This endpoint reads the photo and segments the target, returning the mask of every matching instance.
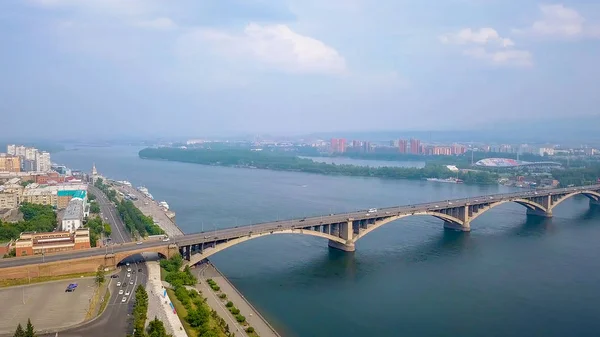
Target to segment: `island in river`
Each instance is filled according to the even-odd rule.
[[[210,149],[161,147],[162,148],[146,148],[139,151],[139,157],[143,159],[151,159],[193,163],[207,165],[265,169],[283,171],[292,171],[328,175],[336,175],[366,177],[374,177],[392,179],[406,179],[417,180],[429,178],[458,178],[468,184],[496,184],[498,180],[498,175],[491,172],[462,171],[457,173],[451,171],[442,165],[428,164],[422,168],[390,167],[374,167],[350,165],[339,165],[316,162],[310,159],[302,158],[296,156],[266,151],[254,151],[246,149],[220,149],[214,150]]]

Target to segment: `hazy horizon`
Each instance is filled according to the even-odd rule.
[[[584,137],[598,119],[600,72],[595,55],[600,55],[600,3],[578,0],[561,2],[464,0],[432,1],[296,0],[217,0],[167,2],[158,0],[27,0],[0,3],[3,49],[0,59],[0,104],[3,139],[90,139],[225,136],[256,134],[301,135],[316,133],[380,132],[426,132],[528,129],[545,136],[544,126],[555,120],[571,120],[551,127],[559,137],[563,130],[572,137]]]

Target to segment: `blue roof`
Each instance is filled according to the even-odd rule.
[[[70,196],[73,198],[85,199],[87,192],[84,190],[61,190],[57,192],[58,197],[59,196]]]

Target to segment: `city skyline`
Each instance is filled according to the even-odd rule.
[[[181,1],[174,7],[159,1],[114,1],[33,0],[0,4],[5,29],[0,34],[6,43],[1,68],[7,79],[2,85],[3,121],[14,127],[3,133],[10,138],[27,131],[43,138],[89,136],[84,126],[96,122],[95,137],[214,134],[274,132],[293,134],[350,130],[468,130],[508,123],[531,122],[570,117],[574,119],[597,116],[598,97],[592,91],[600,82],[594,56],[600,34],[600,4],[578,1],[544,3],[533,1],[478,1],[454,0],[441,5],[430,0],[398,2],[334,1],[325,3],[313,1],[207,1],[203,2]]]

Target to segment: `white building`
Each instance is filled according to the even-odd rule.
[[[549,156],[553,156],[555,154],[555,150],[552,148],[539,148],[539,155],[542,156],[546,155],[547,154]]]
[[[16,155],[16,145],[12,144],[8,145],[7,146],[7,154],[12,155]]]
[[[66,231],[73,232],[79,228],[83,225],[84,211],[84,200],[77,198],[73,198],[69,203],[64,213],[61,223],[61,230]]]
[[[51,170],[51,163],[50,154],[47,152],[37,152],[36,159],[36,171],[41,172],[47,172]]]
[[[15,147],[15,155],[23,157],[25,157],[26,151],[26,147],[21,145]]]
[[[28,160],[36,160],[37,154],[38,156],[38,151],[37,149],[32,147],[28,147],[25,151],[25,159]]]

